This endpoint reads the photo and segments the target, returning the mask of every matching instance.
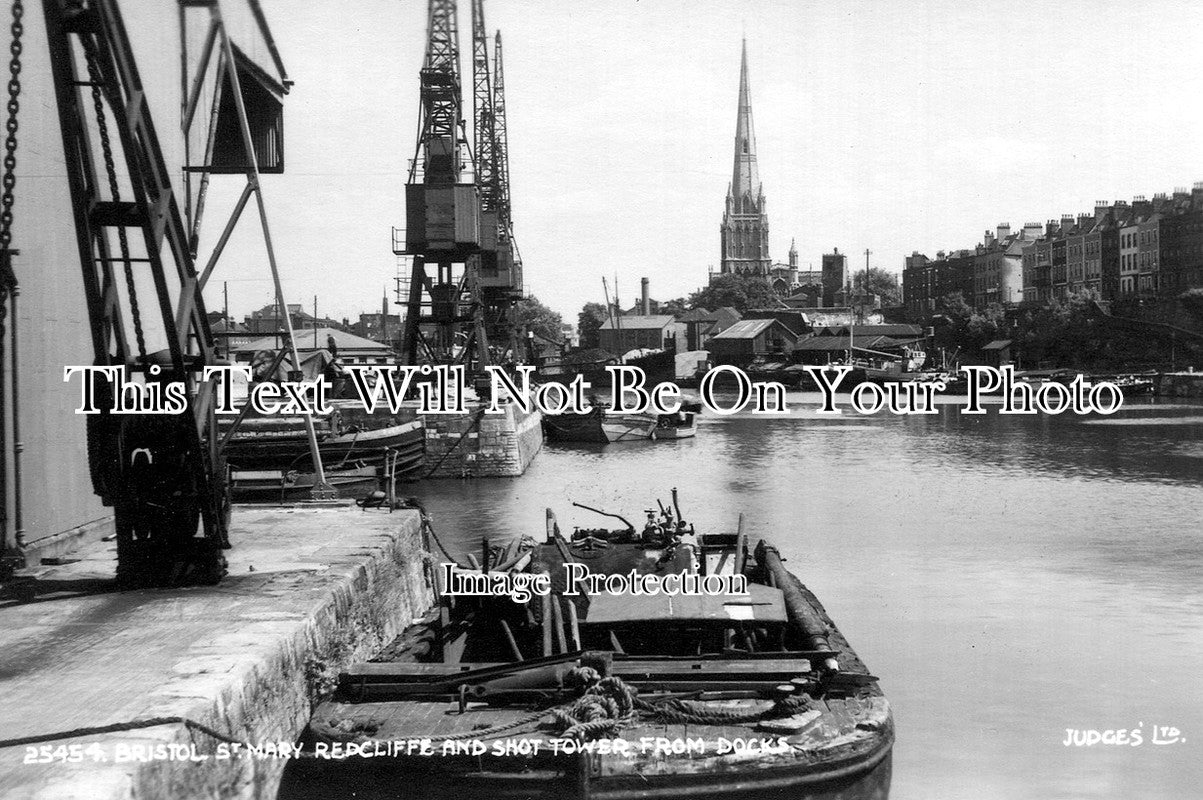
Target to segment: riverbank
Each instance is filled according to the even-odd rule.
[[[345,504],[331,509],[235,507],[231,536],[230,573],[218,586],[118,592],[110,588],[115,564],[114,542],[97,542],[73,554],[61,564],[30,570],[29,593],[0,600],[1,737],[11,739],[156,718],[183,716],[250,745],[293,743],[307,723],[314,697],[332,686],[338,672],[351,662],[365,659],[394,637],[429,605],[429,590],[424,579],[420,520],[417,511],[366,511]],[[56,739],[34,752],[23,746],[0,749],[0,793],[6,798],[100,798],[116,800],[177,797],[274,798],[285,760],[243,756],[199,761],[148,758],[160,754],[214,754],[218,742],[179,723],[141,729]]]

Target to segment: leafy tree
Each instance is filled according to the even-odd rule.
[[[902,293],[897,275],[880,268],[872,267],[866,270],[854,271],[853,286],[854,292],[866,292],[879,295],[882,307],[898,306],[902,304]]]
[[[685,313],[688,309],[687,300],[684,298],[677,298],[660,304],[659,306],[658,313],[664,315],[678,316]]]
[[[1007,338],[1008,332],[1005,310],[999,304],[993,304],[981,311],[976,311],[965,301],[961,292],[952,292],[937,301],[937,311],[932,321],[935,332],[935,345],[948,351],[974,351],[998,338]]]
[[[718,275],[709,285],[690,295],[687,302],[690,308],[699,308],[714,309],[725,306],[730,306],[742,313],[751,308],[775,307],[779,303],[769,283],[761,277],[753,276],[744,276],[732,273]]]
[[[513,311],[512,322],[525,331],[533,331],[538,335],[550,340],[558,342],[563,338],[561,329],[562,323],[561,315],[544,305],[535,296],[530,296],[516,303]]]
[[[1191,288],[1182,293],[1178,298],[1178,302],[1187,312],[1191,316],[1193,321],[1198,325],[1203,325],[1203,288]]]
[[[584,305],[578,316],[578,331],[580,342],[580,347],[584,349],[599,347],[600,343],[599,331],[601,327],[608,318],[606,306],[600,303],[590,302]]]

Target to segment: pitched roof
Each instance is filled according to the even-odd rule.
[[[713,312],[717,324],[725,328],[739,321],[742,317],[739,311],[729,305],[724,307],[720,307]]]
[[[675,321],[672,315],[623,315],[617,319],[617,326],[612,324],[611,320],[607,320],[601,325],[600,330],[613,330],[617,329],[632,330],[661,329]]]
[[[714,339],[747,339],[754,338],[778,321],[772,318],[766,319],[752,319],[739,321],[712,337]]]
[[[714,312],[709,311],[704,308],[696,308],[688,311],[676,319],[681,322],[712,321],[717,319]]]
[[[923,336],[923,326],[912,324],[857,324],[852,327],[854,335],[859,336],[863,335],[867,336],[873,335],[903,338]],[[849,325],[844,325],[826,327],[822,332],[828,335],[847,336]]]
[[[333,328],[317,328],[316,333],[316,347],[314,346],[315,329],[294,330],[295,343],[299,351],[319,349],[326,349],[329,338],[333,338],[335,344],[340,351],[348,351],[371,350],[383,353],[391,351],[389,346]],[[280,339],[273,335],[255,340],[237,349],[244,351],[275,350],[279,347]]]
[[[846,351],[849,347],[849,338],[845,336],[815,336],[798,342],[794,350],[821,351]],[[900,342],[892,338],[876,334],[854,335],[854,347],[860,349],[874,349],[900,346]]]

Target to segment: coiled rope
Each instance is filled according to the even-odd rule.
[[[654,722],[711,725],[729,725],[755,722],[797,714],[810,708],[810,699],[804,695],[791,695],[778,700],[770,709],[750,711],[732,708],[718,708],[679,698],[673,698],[654,703],[637,698],[637,690],[616,676],[602,677],[594,668],[577,666],[569,674],[569,679],[585,687],[584,693],[571,703],[551,711],[554,727],[562,737],[585,741],[606,737],[612,737],[642,713]]]

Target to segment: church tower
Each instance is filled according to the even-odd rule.
[[[751,105],[745,39],[742,51],[739,95],[732,182],[729,186],[721,229],[721,274],[734,273],[768,277],[771,265],[769,253],[766,204],[758,171]]]

